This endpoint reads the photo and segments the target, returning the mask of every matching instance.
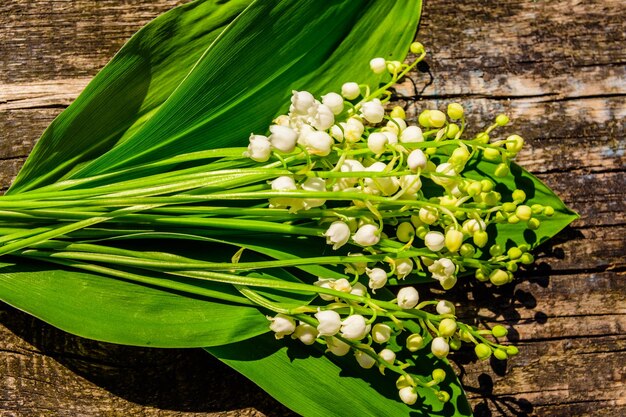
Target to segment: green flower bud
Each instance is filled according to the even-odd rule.
[[[433,147],[429,147],[424,150],[424,153],[428,155],[432,155],[436,154],[437,150],[437,148]]]
[[[394,106],[390,113],[390,117],[393,118],[407,119],[406,118],[406,114],[404,109],[400,106]]]
[[[437,393],[437,397],[439,401],[443,403],[447,403],[450,399],[450,395],[445,391],[440,391]]]
[[[509,122],[509,118],[508,116],[504,114],[501,114],[497,116],[495,121],[497,125],[501,127],[506,126]]]
[[[464,113],[464,110],[462,105],[458,103],[452,103],[448,105],[447,109],[447,113],[450,118],[456,120],[461,119]]]
[[[438,329],[441,337],[449,337],[453,336],[457,329],[457,325],[455,319],[446,318],[442,320],[441,321]]]
[[[487,193],[492,191],[494,189],[495,185],[492,181],[487,179],[484,179],[480,181],[482,189],[482,191]]]
[[[446,377],[446,373],[443,369],[437,368],[433,370],[432,375],[433,380],[439,383],[444,381]]]
[[[554,208],[550,206],[546,206],[543,211],[543,214],[547,216],[552,216],[554,213]]]
[[[446,130],[446,136],[448,139],[452,139],[456,137],[456,136],[460,130],[459,126],[456,124],[452,123],[450,124],[449,124]]]
[[[457,147],[452,153],[449,159],[449,162],[453,164],[464,165],[467,161],[469,158],[470,154],[468,150],[466,148],[462,147]]]
[[[459,250],[460,255],[467,258],[471,258],[473,257],[475,253],[475,249],[472,245],[468,243],[463,243],[465,244],[462,244]]]
[[[504,223],[508,221],[506,216],[501,211],[497,211],[495,217],[495,222],[500,223]]]
[[[492,328],[492,333],[494,337],[498,337],[498,338],[506,336],[508,334],[508,330],[505,327],[501,325],[497,325]]]
[[[396,229],[396,236],[400,242],[404,243],[409,242],[411,238],[415,235],[415,230],[410,222],[401,222]]]
[[[521,205],[516,208],[515,215],[522,221],[527,221],[531,218],[532,214],[532,208],[526,205]]]
[[[483,198],[483,202],[488,205],[493,206],[497,205],[499,202],[501,198],[501,194],[495,191],[491,191],[487,193],[484,193]]]
[[[406,342],[406,346],[409,351],[414,352],[424,347],[424,340],[422,336],[416,333],[415,333],[408,336]]]
[[[485,282],[489,280],[489,278],[485,273],[485,272],[479,269],[478,268],[475,272],[475,276],[478,281]]]
[[[519,223],[520,219],[515,215],[510,215],[507,220],[509,224],[515,224]]]
[[[492,257],[496,257],[502,255],[504,252],[504,248],[499,244],[495,244],[490,247],[489,252]]]
[[[534,257],[532,254],[528,253],[524,253],[520,258],[520,262],[523,264],[528,265],[533,263],[534,261]]]
[[[469,331],[462,329],[459,332],[459,338],[464,342],[468,342],[468,343],[472,341],[471,334]]]
[[[483,343],[478,343],[480,344],[476,345],[474,349],[477,356],[479,360],[484,360],[488,359],[491,355],[492,353],[492,349],[487,345]]]
[[[506,265],[507,271],[513,272],[515,272],[518,270],[518,266],[516,262],[512,261],[509,262],[508,261]]]
[[[483,150],[483,158],[489,161],[499,161],[501,158],[501,152],[497,149],[491,148],[487,148]]]
[[[419,42],[414,42],[410,45],[410,49],[411,53],[416,54],[422,54],[425,50],[424,46]]]
[[[481,248],[485,246],[487,244],[488,240],[488,235],[486,231],[479,230],[474,233],[473,237],[473,241],[475,245]]]
[[[508,257],[513,260],[518,259],[521,257],[523,252],[517,247],[511,247],[507,252]]]
[[[514,356],[518,354],[519,352],[518,348],[516,346],[510,345],[506,347],[506,352],[508,356]]]
[[[430,120],[429,116],[430,110],[423,110],[418,117],[418,123],[424,127],[431,127]]]
[[[485,144],[489,143],[490,138],[488,134],[484,132],[482,132],[477,135],[475,140],[479,142],[480,143]]]
[[[527,243],[523,243],[519,245],[518,244],[518,248],[524,253],[529,251],[530,249],[530,245],[526,244]]]
[[[397,74],[401,72],[402,67],[402,63],[399,61],[391,61],[387,63],[387,70],[392,74]]]
[[[451,229],[446,232],[445,237],[445,245],[447,249],[451,252],[455,252],[459,249],[463,242],[463,233],[455,229]]]
[[[508,151],[512,152],[517,153],[521,150],[524,144],[524,139],[518,135],[510,135],[506,140],[506,145],[505,145]]]
[[[517,189],[513,191],[512,196],[514,202],[518,204],[526,200],[526,194],[523,190],[519,189]]]
[[[467,214],[463,211],[458,210],[453,213],[456,219],[457,218],[459,220],[464,220],[467,218]]]
[[[429,229],[425,226],[419,226],[415,231],[415,236],[423,240],[428,232],[429,232]]]
[[[501,178],[505,177],[510,174],[510,169],[508,165],[504,163],[500,163],[496,168],[494,172],[494,176]]]
[[[543,212],[544,207],[540,204],[532,204],[531,207],[532,213],[535,215],[542,214]]]
[[[481,193],[482,191],[482,186],[481,186],[480,182],[473,182],[467,187],[467,191],[468,195],[473,196],[474,196]]]
[[[500,269],[496,269],[489,275],[489,279],[492,284],[498,286],[506,284],[509,282],[509,276],[506,271],[504,271]]]
[[[528,228],[531,230],[536,230],[540,227],[541,223],[537,218],[530,218],[527,223]]]
[[[430,110],[428,114],[428,117],[429,123],[431,127],[440,128],[446,123],[446,115],[442,112],[438,110]]]
[[[506,212],[511,213],[515,211],[517,207],[515,203],[507,202],[502,204],[502,209]]]
[[[499,349],[495,349],[493,353],[495,358],[499,360],[505,360],[509,357],[508,356],[505,350],[498,348]]]
[[[456,336],[451,338],[450,337],[449,343],[450,349],[455,350],[455,351],[460,349],[462,346],[461,340],[457,337]]]

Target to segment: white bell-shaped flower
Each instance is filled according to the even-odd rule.
[[[316,100],[312,94],[306,91],[300,91],[292,90],[291,104],[290,111],[294,113],[304,115],[308,114],[310,108],[315,105]]]
[[[422,142],[424,141],[423,134],[422,130],[417,126],[409,126],[401,132],[400,137],[400,143],[411,143]]]
[[[369,64],[370,65],[370,69],[376,74],[380,74],[384,73],[387,69],[387,65],[385,59],[381,57],[377,57],[372,59]]]
[[[450,301],[444,300],[440,300],[436,306],[436,310],[438,314],[442,315],[446,314],[450,314],[454,315],[455,313],[455,306]]]
[[[274,124],[282,126],[286,126],[291,127],[291,118],[287,115],[281,115],[274,119],[273,122]]]
[[[367,295],[367,289],[364,285],[359,282],[358,282],[352,286],[352,291],[351,289],[350,294],[363,297]]]
[[[338,333],[341,327],[341,317],[336,311],[332,310],[324,310],[322,311],[318,309],[318,311],[315,315],[316,319],[319,321],[319,325],[317,326],[317,330],[320,336],[333,336]]]
[[[383,269],[379,268],[375,268],[369,269],[368,267],[365,271],[369,279],[368,285],[370,289],[374,290],[382,288],[386,285],[388,279],[387,274]]]
[[[437,337],[432,340],[431,347],[431,352],[437,357],[441,359],[446,357],[448,354],[450,349],[449,345],[443,337]]]
[[[416,403],[418,398],[418,396],[416,392],[414,387],[410,386],[402,387],[399,391],[399,396],[402,402],[408,405],[412,405]]]
[[[377,226],[370,224],[366,224],[361,226],[353,236],[353,240],[358,244],[362,246],[372,246],[376,244],[380,241],[380,232]]]
[[[329,107],[323,104],[319,104],[315,109],[315,112],[310,112],[310,116],[309,120],[310,124],[318,130],[323,131],[331,128],[335,121],[333,113]]]
[[[424,223],[428,225],[430,225],[436,222],[439,218],[439,216],[436,208],[432,207],[422,207],[419,211],[418,216],[420,220]]]
[[[389,142],[387,136],[381,132],[374,132],[370,134],[367,140],[367,145],[370,150],[377,155],[382,154],[385,150],[386,146]]]
[[[348,317],[342,321],[341,330],[341,336],[347,339],[352,340],[360,340],[364,338],[370,330],[369,326],[366,322],[365,318],[362,315],[354,314]]]
[[[355,357],[358,363],[361,367],[365,369],[369,369],[373,367],[376,363],[376,360],[370,355],[362,351],[359,350],[355,352]],[[375,352],[370,348],[369,350],[373,353]]]
[[[444,187],[452,187],[457,183],[458,178],[454,178],[457,174],[452,164],[446,162],[441,164],[437,166],[435,171],[437,175],[432,175],[431,178],[434,182]]]
[[[424,240],[426,245],[428,249],[434,252],[440,251],[445,245],[445,236],[441,232],[435,231],[429,231],[425,236]]]
[[[396,356],[395,352],[387,348],[382,350],[379,353],[379,357],[389,364],[393,364],[395,362]]]
[[[342,221],[336,221],[331,224],[327,230],[324,235],[326,238],[326,243],[330,245],[332,244],[335,251],[347,243],[350,237],[350,230],[348,225]]]
[[[347,279],[343,278],[339,278],[341,279],[334,280],[332,284],[331,283],[332,288],[338,291],[346,293],[350,293],[352,291],[352,287],[350,283]]]
[[[338,115],[343,111],[344,107],[344,103],[343,98],[339,94],[332,92],[322,96],[322,103],[330,109],[334,115]]]
[[[276,125],[272,125],[269,129],[271,133],[269,140],[273,148],[286,153],[290,153],[294,150],[298,136],[297,132],[291,128],[287,126]]]
[[[350,350],[350,345],[346,343],[335,337],[326,337],[325,339],[327,344],[327,350],[337,356],[345,356]]]
[[[373,341],[379,344],[385,343],[390,339],[392,328],[387,325],[382,323],[378,323],[373,326],[371,333]]]
[[[466,233],[471,236],[473,236],[476,232],[483,231],[486,229],[486,223],[481,219],[469,219],[464,222],[462,226],[462,230]]]
[[[354,82],[343,83],[341,90],[341,95],[347,99],[350,100],[356,99],[360,94],[360,88],[358,84]]]
[[[366,178],[365,181],[366,186],[374,190],[378,191],[384,195],[389,196],[394,194],[398,191],[399,187],[399,180],[395,177],[373,177],[371,178]],[[371,172],[384,172],[388,166],[385,163],[378,161],[366,168],[366,171]]]
[[[315,192],[322,192],[326,191],[326,183],[323,178],[313,177],[309,177],[300,185],[303,190]],[[308,209],[321,206],[327,201],[324,199],[306,199],[302,201],[305,209]]]
[[[440,258],[432,263],[428,268],[432,275],[434,279],[436,279],[440,281],[454,275],[456,271],[456,266],[453,261],[448,258]]]
[[[306,148],[308,152],[315,155],[326,156],[330,154],[333,144],[333,140],[329,134],[323,131],[312,131],[307,134],[305,140],[306,144]]]
[[[397,303],[400,308],[405,309],[412,309],[418,304],[419,300],[419,295],[417,290],[413,287],[404,287],[398,292],[397,299]]]
[[[410,175],[404,175],[399,178],[399,182],[400,188],[404,191],[406,195],[413,195],[417,193],[422,187],[422,183],[420,177],[417,175],[408,174]]]
[[[347,142],[352,143],[358,142],[361,138],[363,134],[364,130],[364,126],[361,120],[355,117],[350,117],[347,122],[341,124],[344,130],[344,137]]]
[[[331,127],[330,132],[331,137],[337,141],[338,142],[342,142],[344,139],[344,135],[343,126],[347,124],[345,123],[340,123],[340,125],[336,124]]]
[[[361,115],[370,123],[375,124],[379,123],[383,120],[385,112],[383,105],[379,99],[375,99],[363,103],[361,109]]]
[[[247,150],[244,154],[245,157],[248,157],[255,161],[260,162],[266,162],[270,158],[271,154],[271,144],[267,137],[262,135],[251,135],[249,139],[249,144]]]
[[[294,319],[279,312],[275,317],[267,317],[270,322],[270,328],[275,334],[275,339],[282,339],[286,335],[292,334],[296,328],[296,324]]]
[[[420,149],[414,149],[409,155],[407,159],[407,164],[410,170],[415,171],[419,169],[422,170],[427,166],[428,161],[424,152]]]
[[[271,186],[272,190],[277,191],[292,191],[298,189],[293,178],[288,176],[280,176],[275,179],[271,182]]]
[[[405,258],[401,259],[395,259],[395,272],[398,278],[399,279],[403,279],[410,274],[413,270],[414,265],[412,260],[409,258]]]
[[[318,332],[316,328],[306,323],[302,323],[297,326],[295,330],[291,336],[292,339],[299,339],[303,344],[308,345],[312,345],[315,341],[318,335]]]
[[[323,288],[330,289],[334,289],[333,287],[334,279],[329,279],[321,278],[314,282],[314,285]],[[332,295],[318,293],[319,297],[323,299],[321,300],[328,301],[332,301],[336,298]]]
[[[388,141],[389,144],[392,145],[398,143],[398,137],[396,133],[392,131],[386,130],[382,131],[382,133],[387,137]]]
[[[388,131],[392,132],[396,134],[396,136],[401,134],[407,127],[405,120],[399,117],[394,117],[389,121],[388,121],[384,129]]]

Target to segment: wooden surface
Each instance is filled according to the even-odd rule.
[[[626,416],[626,156],[625,124],[626,108],[626,12],[620,0],[588,1],[426,1],[419,37],[431,53],[416,75],[400,89],[413,112],[426,106],[443,106],[451,100],[461,100],[469,110],[474,125],[502,111],[512,115],[517,130],[530,144],[518,161],[554,189],[582,217],[539,252],[535,270],[519,275],[517,282],[494,293],[475,283],[455,293],[456,300],[466,306],[462,317],[488,325],[498,322],[513,326],[511,338],[520,348],[520,355],[506,364],[474,362],[466,352],[454,356],[476,416]],[[3,304],[0,308],[0,416],[286,416],[293,415],[253,385],[200,350],[167,350],[131,348],[90,341],[66,334]],[[156,15],[181,2],[170,0],[138,1],[0,0],[0,185],[7,187],[45,126],[69,104],[131,34]]]

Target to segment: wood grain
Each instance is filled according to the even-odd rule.
[[[499,322],[513,327],[509,338],[520,346],[520,355],[504,364],[495,362],[475,362],[467,351],[455,354],[455,362],[477,416],[626,416],[626,144],[625,136],[626,100],[626,12],[621,1],[463,1],[426,1],[419,37],[431,53],[424,64],[396,92],[413,115],[425,107],[441,107],[454,100],[462,101],[470,113],[470,129],[477,129],[501,111],[515,119],[508,131],[519,132],[530,143],[518,161],[554,189],[582,217],[539,251],[534,268],[520,273],[516,283],[493,292],[472,281],[453,293],[465,318],[489,327]],[[198,350],[138,349],[76,338],[4,305],[0,309],[0,416],[263,416],[294,415],[243,378]],[[170,0],[140,1],[65,1],[19,0],[0,2],[0,186],[7,187],[42,131],[76,96],[130,35],[156,15],[181,2]]]

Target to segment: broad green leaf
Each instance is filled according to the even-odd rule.
[[[202,54],[227,24],[235,18],[252,0],[200,0],[176,8],[162,15],[136,33],[111,61],[89,84],[81,95],[45,131],[14,182],[9,193],[19,192],[56,181],[78,164],[98,156],[124,140],[143,125],[182,81]]]
[[[3,301],[61,329],[83,337],[116,343],[140,346],[167,347],[198,347],[228,343],[249,338],[268,331],[268,319],[255,307],[243,306],[155,286],[139,284],[98,274],[61,268],[57,265],[30,262],[27,266],[23,259],[18,263],[0,261],[0,293]],[[203,288],[237,296],[237,291],[227,286],[208,283]],[[179,279],[179,283],[191,285],[189,280]]]
[[[420,12],[421,0],[394,2],[383,0],[346,0],[327,2],[312,0],[284,0],[279,2],[255,1],[226,28],[204,54],[184,81],[148,120],[121,144],[72,174],[73,178],[86,177],[183,153],[221,147],[245,145],[251,132],[265,132],[274,116],[287,109],[291,89],[305,89],[315,94],[338,90],[344,81],[355,81],[377,84],[382,77],[372,74],[368,64],[372,57],[382,55],[396,59],[403,59],[413,38]]]
[[[407,406],[399,400],[395,382],[396,378],[388,372],[386,376],[381,376],[376,369],[365,370],[359,367],[351,354],[341,358],[325,356],[319,346],[305,346],[299,342],[285,339],[276,341],[270,333],[253,339],[223,346],[206,348],[208,352],[250,379],[283,404],[305,417],[341,417],[350,416],[369,417],[392,416],[396,417],[409,416],[471,416],[471,411],[458,381],[447,363],[433,358],[431,354],[419,356],[417,362],[421,372],[427,376],[435,368],[443,368],[449,376],[440,387],[452,395],[448,404],[441,404],[430,390],[419,389],[420,398],[414,406]]]

